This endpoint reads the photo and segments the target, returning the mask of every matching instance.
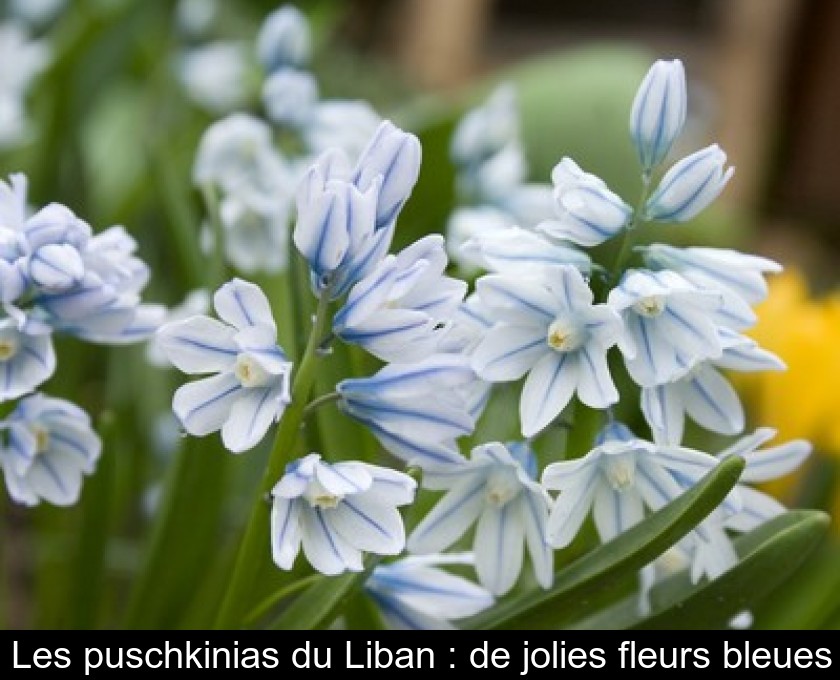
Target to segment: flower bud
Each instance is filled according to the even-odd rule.
[[[616,235],[629,221],[632,210],[619,196],[612,192],[600,178],[585,172],[570,158],[564,157],[552,172],[556,219],[544,221],[537,228],[552,237],[568,240],[579,245],[589,247],[597,245]]]
[[[647,202],[645,209],[647,219],[662,222],[685,222],[693,218],[715,200],[722,191],[734,173],[734,168],[723,169],[728,157],[718,145],[713,144],[678,161],[666,174]]]
[[[651,67],[637,92],[633,103],[630,121],[630,133],[637,150],[641,164],[646,172],[660,164],[668,153],[673,143],[682,131],[686,116],[686,88],[684,67],[679,59],[671,61],[658,60]]]
[[[294,6],[284,6],[270,14],[263,23],[257,38],[257,57],[267,72],[271,73],[283,67],[302,67],[309,61],[311,49],[311,38],[307,18]]]
[[[403,131],[388,121],[383,121],[359,158],[353,180],[360,191],[367,192],[375,181],[381,175],[381,185],[376,213],[376,230],[381,229],[393,223],[417,181],[421,162],[421,147],[418,139],[412,134]]]

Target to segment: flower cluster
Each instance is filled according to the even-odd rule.
[[[743,334],[756,321],[751,307],[766,295],[765,274],[780,270],[771,260],[729,250],[635,243],[640,223],[685,223],[711,204],[733,176],[716,144],[678,161],[657,177],[686,118],[685,76],[680,61],[655,63],[636,95],[629,126],[641,164],[642,200],[633,208],[596,176],[563,157],[552,172],[553,187],[527,184],[512,91],[504,87],[459,124],[451,147],[463,193],[476,204],[505,215],[497,220],[476,217],[466,231],[450,227],[450,243],[435,234],[388,255],[398,217],[419,176],[421,151],[418,139],[385,120],[356,155],[337,147],[321,153],[301,176],[296,192],[295,246],[308,265],[310,289],[318,301],[308,346],[293,364],[279,347],[267,297],[254,285],[236,279],[220,288],[214,299],[220,322],[201,315],[167,324],[158,334],[159,344],[176,366],[188,373],[215,374],[179,388],[173,407],[185,430],[197,436],[220,430],[226,448],[237,453],[256,446],[276,419],[282,421],[272,453],[272,464],[293,449],[303,421],[316,408],[334,401],[341,413],[368,428],[385,451],[420,474],[421,489],[445,493],[408,533],[397,508],[413,502],[417,485],[412,476],[365,461],[329,461],[316,452],[290,462],[281,476],[270,465],[271,545],[275,564],[291,570],[301,549],[313,568],[328,575],[371,568],[363,553],[392,556],[408,551],[417,555],[374,567],[365,589],[390,624],[402,627],[448,626],[450,620],[476,613],[516,587],[527,563],[537,585],[548,589],[554,580],[554,551],[572,543],[590,512],[601,541],[609,541],[682,494],[722,460],[735,454],[747,460],[745,477],[718,508],[674,548],[695,577],[715,578],[738,561],[728,531],[748,531],[783,510],[776,501],[746,485],[788,474],[811,450],[802,440],[761,450],[775,432],[762,428],[715,456],[682,443],[687,418],[720,435],[740,435],[745,427],[744,410],[723,372],[780,369],[781,361]],[[210,129],[199,152],[199,182],[222,186],[227,196],[267,181],[282,164],[271,149],[268,127],[240,116]],[[291,109],[307,103],[304,71],[310,42],[294,9],[270,16],[259,39],[258,54],[268,73],[266,101],[274,122],[294,128],[310,118]],[[466,456],[458,440],[475,432],[494,385],[522,381],[515,441],[475,441]],[[371,375],[350,375],[311,401],[313,366],[339,341],[386,363]],[[584,456],[570,459],[561,451],[541,451],[541,435],[555,427],[586,428],[578,415],[592,409],[602,419]],[[474,288],[447,275],[447,248],[481,271]],[[615,418],[640,412],[651,434],[640,438]],[[480,586],[439,568],[464,561],[474,566]],[[440,554],[470,541],[468,557]],[[657,569],[653,565],[642,572],[645,593]],[[221,132],[220,125],[236,127],[242,141]]]
[[[140,294],[149,277],[149,268],[136,256],[137,244],[122,226],[114,226],[97,234],[68,208],[55,202],[32,213],[27,204],[27,179],[19,173],[0,183],[0,301],[4,307],[0,324],[0,403],[24,397],[0,425],[3,435],[0,458],[10,496],[18,502],[34,505],[41,499],[60,505],[74,504],[80,492],[82,474],[92,473],[101,448],[86,413],[71,403],[33,392],[52,376],[57,367],[52,335],[67,334],[93,343],[124,344],[145,340],[153,334],[165,314],[161,306],[141,303]]]
[[[205,230],[207,242],[219,237],[226,260],[244,274],[283,272],[288,264],[288,231],[298,184],[316,157],[327,149],[338,148],[355,160],[381,121],[368,104],[359,101],[319,100],[317,80],[305,69],[310,59],[311,39],[307,19],[294,6],[283,6],[267,17],[256,40],[256,55],[265,76],[261,91],[267,120],[246,113],[233,113],[210,126],[204,134],[195,159],[193,175],[195,186],[211,194],[211,208],[221,226],[220,233]],[[214,111],[229,110],[242,103],[243,46],[218,42],[191,49],[181,60],[181,74],[190,89]],[[278,145],[278,137],[288,142]]]

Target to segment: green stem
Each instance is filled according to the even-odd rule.
[[[212,255],[211,264],[207,272],[207,285],[210,290],[214,290],[223,283],[226,276],[226,267],[224,253],[224,228],[221,218],[219,197],[215,186],[208,184],[202,187],[202,193],[210,223],[213,241],[211,251]]]
[[[337,392],[330,392],[315,398],[306,405],[303,413],[304,419],[308,418],[312,413],[322,406],[331,403],[338,401],[343,397]]]
[[[242,621],[252,587],[261,566],[265,561],[269,544],[269,507],[265,499],[282,474],[289,453],[293,448],[303,422],[304,412],[314,381],[319,347],[326,333],[329,320],[330,287],[322,292],[318,304],[314,324],[293,381],[291,401],[282,417],[267,466],[237,556],[232,576],[215,623],[216,628],[230,628],[239,626]]]
[[[624,229],[621,242],[610,272],[615,281],[619,278],[628,260],[635,242],[635,236],[637,232],[637,228],[644,223],[642,217],[646,203],[650,194],[650,176],[644,173],[641,192],[634,211],[631,223]]]

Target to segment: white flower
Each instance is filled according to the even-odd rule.
[[[31,506],[37,505],[41,500],[60,506],[72,505],[78,500],[84,475],[92,474],[101,452],[101,441],[91,426],[90,419],[84,411],[68,401],[36,394],[22,399],[13,412],[0,426],[4,431],[4,442],[0,450],[0,462],[10,496],[16,502]]]
[[[177,75],[189,98],[196,104],[213,115],[233,111],[246,103],[248,96],[248,66],[245,46],[237,42],[227,41],[217,41],[188,49],[178,56],[176,63]]]
[[[498,153],[512,142],[519,143],[519,117],[517,107],[516,90],[509,84],[503,84],[496,89],[482,105],[468,112],[458,124],[452,136],[450,147],[451,158],[458,164],[465,166],[477,166]]]
[[[468,410],[469,404],[461,389],[474,383],[475,376],[466,358],[456,354],[436,354],[414,364],[391,364],[381,369],[374,375],[366,378],[346,379],[337,384],[336,390],[341,396],[339,406],[344,413],[365,425],[377,438],[386,450],[410,465],[416,465],[424,470],[461,463],[463,459],[455,442],[456,438],[469,434],[474,430],[475,422]]]
[[[311,74],[291,68],[283,68],[273,73],[263,84],[262,97],[264,106],[269,118],[276,124],[289,126],[293,128],[300,128],[306,125],[311,116],[319,96],[317,83]]]
[[[594,408],[605,408],[618,400],[618,394],[610,376],[606,358],[607,350],[618,341],[621,331],[621,320],[615,312],[604,304],[593,305],[593,294],[580,272],[574,267],[568,265],[545,270],[540,277],[488,275],[478,280],[477,287],[484,304],[498,320],[473,353],[472,364],[478,375],[491,382],[507,382],[517,380],[527,374],[520,402],[520,416],[523,436],[530,437],[540,431],[559,415],[575,394],[584,403]]]
[[[4,66],[0,71],[0,139],[0,148],[17,144],[26,139],[27,125],[24,106],[25,97],[33,81],[47,66],[51,57],[49,48],[41,41],[30,40],[27,28],[13,20],[0,24],[0,61]]]
[[[415,362],[435,352],[467,290],[466,282],[444,276],[447,260],[441,235],[433,234],[420,239],[396,255],[388,255],[363,279],[352,288],[345,304],[334,317],[333,332],[345,342],[357,344],[384,361]]]
[[[504,595],[515,585],[522,568],[525,548],[530,555],[535,577],[543,588],[549,588],[553,579],[553,554],[546,542],[546,524],[550,499],[543,488],[529,476],[520,461],[501,443],[490,443],[474,448],[469,461],[438,470],[424,472],[423,483],[426,488],[448,491],[413,531],[408,542],[409,551],[419,553],[434,553],[445,549],[462,537],[473,524],[477,524],[473,545],[479,581],[495,595]]]
[[[737,393],[719,369],[742,371],[782,370],[785,366],[777,356],[761,348],[751,339],[727,329],[720,328],[718,333],[723,351],[719,358],[700,361],[693,365],[686,374],[672,382],[650,387],[643,387],[641,401],[642,411],[657,443],[678,445],[682,440],[686,415],[708,430],[727,435],[739,434],[743,429],[745,422],[744,411]]]
[[[738,483],[730,495],[737,495],[739,502],[735,507],[724,505],[717,509],[676,546],[691,564],[691,580],[696,583],[705,575],[710,579],[716,578],[737,563],[737,555],[726,531],[748,532],[784,512],[785,508],[774,498],[747,485],[767,482],[787,475],[800,466],[811,452],[811,445],[803,440],[795,440],[764,449],[759,448],[776,436],[776,429],[760,428],[710,459],[706,457],[696,457],[692,465],[675,464],[678,447],[661,447],[660,456],[676,481],[684,490],[694,485],[720,460],[737,455],[745,460],[745,468]]]
[[[249,191],[241,191],[224,197],[219,206],[219,216],[223,229],[225,257],[234,267],[244,273],[251,274],[259,272],[275,274],[286,269],[288,262],[288,245],[289,215],[291,208],[290,196],[285,196],[281,190],[274,193],[264,193]]]
[[[694,475],[698,469],[707,472],[718,463],[718,459],[700,451],[678,447],[663,448],[637,438],[624,426],[618,423],[610,423],[599,436],[593,449],[582,458],[549,464],[543,472],[542,483],[547,489],[561,491],[552,509],[548,525],[549,542],[556,548],[566,547],[577,534],[584,520],[592,508],[595,526],[602,541],[607,542],[643,519],[646,507],[654,512],[678,497],[685,489],[673,474]],[[731,494],[726,502],[734,509],[740,509],[737,494]],[[694,484],[703,475],[692,476]]]
[[[275,193],[278,186],[290,185],[291,181],[288,168],[273,146],[271,129],[265,122],[248,114],[236,113],[214,123],[204,132],[197,151],[193,169],[193,179],[196,186],[217,185],[226,193],[235,193],[245,187],[250,190],[266,193]]]
[[[647,387],[670,382],[682,376],[694,364],[705,359],[714,359],[721,356],[722,349],[714,314],[722,304],[722,294],[710,290],[698,288],[673,271],[627,270],[618,287],[609,293],[607,304],[622,316],[624,323],[624,332],[618,344],[630,375],[637,384]]]
[[[486,268],[479,244],[484,242],[484,237],[496,234],[502,235],[513,226],[512,218],[505,211],[493,206],[482,205],[473,207],[459,207],[449,215],[446,227],[446,247],[450,259],[457,264],[462,271],[471,272],[481,268]]]
[[[682,159],[669,169],[645,205],[645,218],[651,220],[665,222],[686,222],[702,211],[718,197],[734,173],[734,168],[723,169],[728,158],[716,143]]]
[[[678,248],[664,244],[652,244],[641,248],[648,266],[655,269],[671,269],[699,288],[707,288],[718,291],[723,295],[723,304],[718,313],[722,322],[736,328],[745,328],[753,325],[756,317],[750,306],[761,302],[766,298],[768,290],[765,274],[782,272],[782,266],[767,258],[728,249],[701,247]]]
[[[671,61],[658,60],[653,64],[640,86],[634,99],[630,120],[630,133],[637,150],[643,169],[648,172],[663,161],[677,137],[682,131],[686,116],[686,103],[687,97],[684,66],[680,60],[676,59]]]
[[[413,502],[416,484],[411,477],[393,470],[359,462],[342,462],[331,464],[321,461],[319,455],[314,453],[288,464],[285,474],[272,489],[271,540],[273,560],[280,569],[290,570],[301,547],[308,561],[319,572],[329,575],[363,570],[362,553],[367,552],[382,555],[395,555],[401,553],[405,544],[405,533],[402,519],[397,507]]]
[[[337,148],[345,152],[349,158],[354,159],[358,157],[381,122],[381,118],[368,102],[347,100],[331,100],[318,102],[315,106],[301,133],[308,150],[315,156],[332,149]]]
[[[194,316],[206,314],[210,306],[210,293],[205,289],[201,288],[189,292],[181,303],[168,309],[161,323],[170,323],[185,320]],[[151,365],[162,368],[170,365],[165,353],[161,345],[161,336],[156,333],[148,342],[146,357]]]
[[[37,328],[35,332],[28,332],[26,326],[20,329],[20,322],[12,318],[0,319],[0,402],[17,398],[34,390],[54,373],[56,366],[56,359],[51,338],[48,329]]]
[[[475,565],[474,555],[468,553],[423,556],[409,556],[391,563],[376,566],[365,584],[365,591],[376,603],[389,629],[406,630],[446,630],[455,628],[451,621],[476,615],[494,604],[494,598],[486,589],[463,577],[452,574],[439,567],[450,565]]]
[[[158,332],[158,341],[170,362],[183,372],[190,374],[217,374],[184,385],[175,392],[173,410],[187,432],[198,437],[221,430],[223,443],[228,450],[238,453],[255,447],[265,435],[272,423],[279,419],[290,400],[290,376],[292,365],[276,342],[276,329],[267,298],[258,286],[235,278],[220,288],[214,295],[214,305],[221,322],[206,316],[197,316],[164,325]]]
[[[355,167],[350,171],[348,156],[336,148],[322,155],[306,174],[297,191],[298,220],[294,232],[295,245],[308,261],[312,270],[313,287],[318,295],[329,283],[333,298],[342,297],[350,287],[369,273],[384,256],[390,245],[398,213],[409,196],[418,177],[420,161],[420,145],[416,137],[397,128],[388,121],[384,121],[359,157]]]
[[[263,24],[257,37],[257,55],[264,68],[270,73],[282,67],[302,67],[309,61],[311,49],[311,39],[308,20],[295,6],[286,5],[269,14]]]
[[[591,268],[591,260],[585,253],[571,246],[555,243],[538,233],[517,227],[512,226],[505,229],[480,230],[462,245],[461,252],[472,262],[491,272],[512,275],[533,275],[538,268],[570,264],[587,274]]]
[[[552,237],[567,240],[586,247],[596,246],[618,234],[628,223],[633,211],[619,196],[612,192],[600,178],[585,172],[570,158],[564,157],[555,167],[552,172],[552,180],[554,185],[555,217],[539,224],[536,228]]]

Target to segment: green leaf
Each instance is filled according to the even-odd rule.
[[[738,565],[713,581],[690,587],[686,574],[682,574],[665,583],[652,601],[654,614],[640,623],[638,628],[677,629],[723,628],[735,614],[751,607],[772,592],[798,569],[824,536],[829,523],[829,517],[824,512],[799,510],[786,513],[766,523],[737,542],[736,549],[742,558]]]
[[[735,548],[742,561],[715,581],[692,585],[688,571],[682,571],[666,579],[655,587],[650,596],[653,615],[641,616],[638,609],[638,596],[631,596],[596,614],[576,623],[573,628],[600,629],[631,628],[694,628],[725,627],[732,616],[746,609],[750,609],[766,595],[773,591],[797,569],[824,534],[828,517],[818,511],[791,511],[772,520],[734,541]]]
[[[271,628],[281,630],[309,630],[326,628],[363,585],[376,563],[372,563],[365,571],[348,573],[338,576],[317,581],[292,603],[274,623]]]
[[[546,591],[535,590],[510,600],[466,622],[466,627],[489,629],[527,629],[553,627],[557,625],[558,614],[568,615],[568,608],[593,592],[613,587],[660,555],[693,528],[718,506],[737,482],[744,464],[740,458],[731,458],[723,462],[710,472],[693,488],[619,537],[597,548],[556,573],[553,587]]]

